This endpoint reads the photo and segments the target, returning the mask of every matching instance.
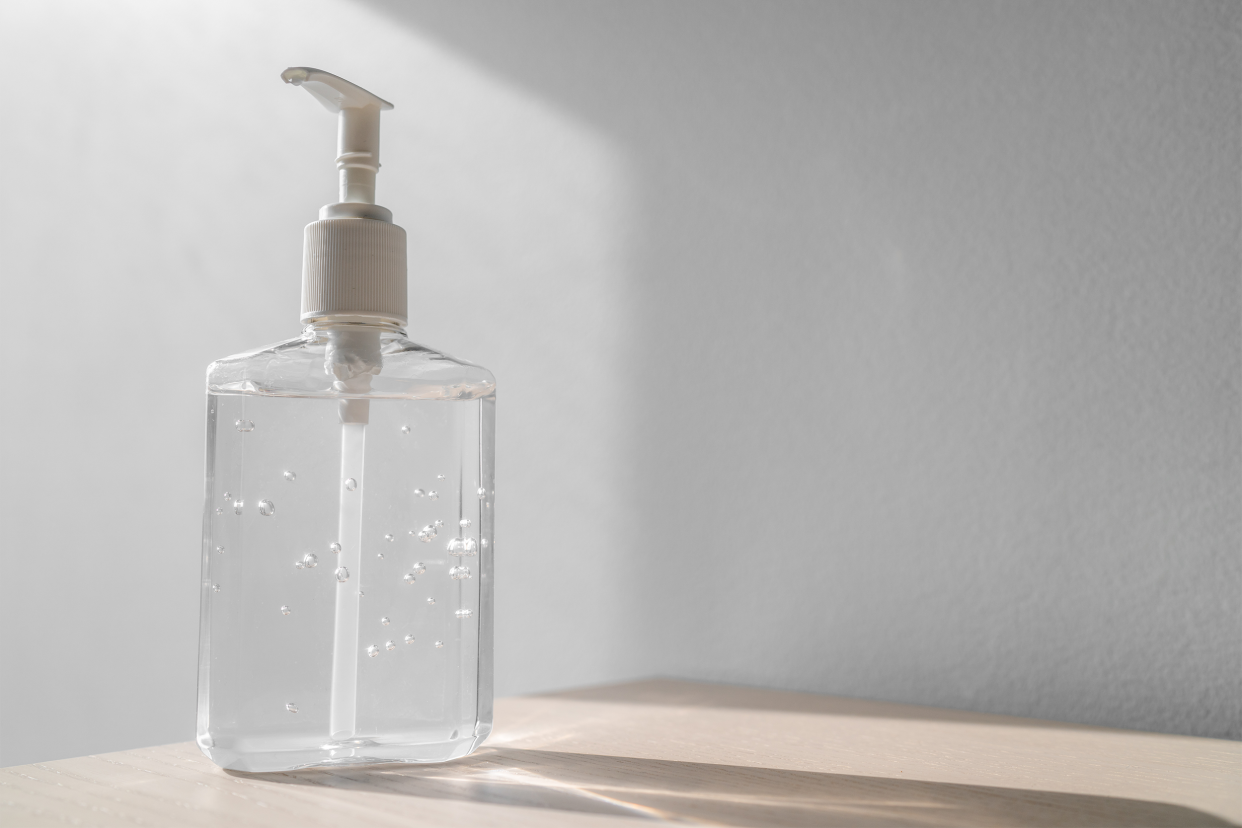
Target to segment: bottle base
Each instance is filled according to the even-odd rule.
[[[289,771],[311,768],[384,764],[414,764],[446,762],[469,755],[481,745],[490,733],[490,727],[482,728],[475,734],[445,741],[413,743],[373,739],[329,740],[317,745],[280,742],[271,739],[245,738],[214,739],[208,735],[199,735],[198,744],[203,753],[215,764],[226,770],[248,773],[265,773]]]

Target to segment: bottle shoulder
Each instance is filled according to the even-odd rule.
[[[385,332],[379,336],[379,360],[370,370],[370,389],[344,388],[333,370],[333,356],[326,332],[309,329],[300,336],[215,361],[208,366],[206,380],[208,393],[305,397],[470,400],[495,394],[495,377],[485,368],[411,341],[401,334]]]

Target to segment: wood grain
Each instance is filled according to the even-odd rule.
[[[250,775],[220,771],[189,743],[0,769],[0,822],[3,826],[86,825],[115,826],[426,826],[441,825],[500,826],[625,825],[637,820],[743,826],[1210,826],[1242,823],[1242,744],[1227,741],[1134,732],[857,700],[671,681],[651,681],[542,696],[499,700],[496,731],[483,750],[458,762]]]

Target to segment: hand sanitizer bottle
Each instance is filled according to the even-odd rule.
[[[204,753],[224,769],[258,772],[352,763],[439,762],[470,754],[487,736],[492,724],[492,597],[494,422],[495,381],[490,371],[407,340],[406,232],[391,222],[391,211],[374,204],[381,112],[393,106],[350,82],[314,68],[288,68],[281,77],[301,87],[338,116],[339,203],[327,205],[305,230],[300,337],[214,362],[208,368],[197,741]]]

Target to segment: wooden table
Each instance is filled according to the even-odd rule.
[[[1117,826],[1200,826],[1242,823],[1242,743],[1080,726],[904,705],[674,681],[645,682],[497,701],[495,733],[479,752],[457,762],[249,775],[219,770],[188,743],[0,769],[0,824],[8,828],[49,825],[198,826],[626,826],[640,820],[752,826],[995,826],[1028,825]]]

